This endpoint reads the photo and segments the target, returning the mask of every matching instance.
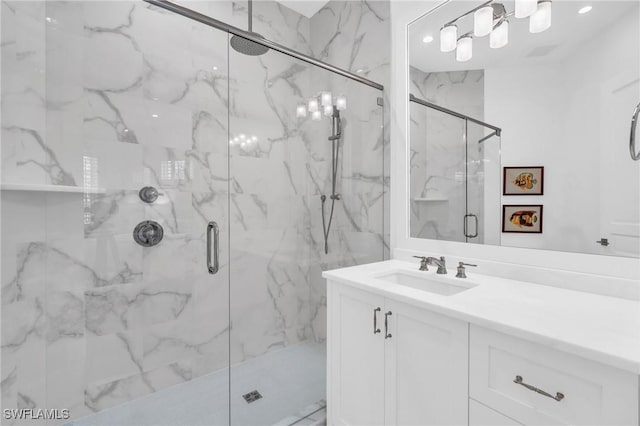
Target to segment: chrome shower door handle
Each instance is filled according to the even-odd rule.
[[[629,147],[632,160],[636,161],[640,160],[640,151],[636,147],[636,131],[638,123],[638,117],[640,113],[640,102],[636,107],[633,114],[631,122],[631,127]]]
[[[466,214],[464,217],[463,228],[463,232],[465,237],[470,238],[476,238],[478,235],[478,217],[474,214]],[[467,226],[468,218],[470,217],[474,218],[475,222],[475,233],[473,234],[469,234],[468,231]]]
[[[207,247],[206,251],[207,263],[207,269],[210,274],[216,274],[219,269],[219,228],[216,222],[212,221],[208,223],[207,230],[207,242],[206,240]],[[211,245],[212,241],[212,230],[213,232],[213,264],[212,261],[212,249]]]

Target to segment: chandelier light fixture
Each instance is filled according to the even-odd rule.
[[[504,4],[490,0],[444,24],[440,31],[440,50],[445,53],[456,50],[456,61],[463,62],[470,60],[473,56],[473,39],[489,35],[489,44],[491,49],[498,49],[507,45],[509,41],[509,33],[510,23],[509,18],[514,17],[518,19],[528,18],[530,33],[535,34],[547,30],[551,24],[551,0],[515,0],[515,11],[507,12]],[[473,30],[458,36],[460,21],[469,15],[473,15]]]

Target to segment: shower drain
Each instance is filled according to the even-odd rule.
[[[253,390],[253,391],[243,395],[243,397],[247,403],[251,403],[256,401],[262,398],[262,395],[257,390]]]

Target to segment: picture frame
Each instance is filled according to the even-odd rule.
[[[502,233],[543,233],[543,205],[538,204],[536,205],[503,205],[502,220]]]
[[[544,195],[544,166],[529,166],[527,167],[519,166],[517,167],[503,167],[503,195],[507,196],[518,195]]]

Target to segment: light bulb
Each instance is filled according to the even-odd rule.
[[[318,111],[319,109],[319,104],[318,99],[314,97],[315,98],[310,98],[308,101],[308,108],[309,112],[314,113]]]
[[[472,46],[473,42],[472,37],[468,36],[464,36],[459,39],[457,43],[456,56],[456,60],[460,62],[464,62],[470,60],[472,57]]]
[[[529,31],[532,33],[539,33],[544,31],[550,27],[551,23],[551,1],[543,1],[538,4],[537,9],[534,14],[530,16],[529,21]]]
[[[509,22],[505,20],[498,25],[493,30],[490,35],[490,48],[495,48],[493,49],[501,48],[508,44]]]
[[[332,105],[332,96],[331,92],[322,92],[321,97],[321,104],[326,107],[328,105]]]
[[[345,110],[347,107],[347,100],[345,96],[341,94],[336,99],[336,108],[339,110]]]
[[[307,109],[305,105],[303,104],[299,104],[296,109],[296,116],[299,118],[303,118],[307,116]]]
[[[591,11],[592,10],[592,6],[586,6],[579,9],[578,13],[581,14],[585,14]]]
[[[474,36],[481,37],[487,35],[491,32],[493,24],[493,9],[490,5],[481,8],[474,12]]]
[[[525,18],[530,16],[536,11],[537,7],[537,0],[515,0],[515,18]]]
[[[448,52],[452,51],[456,49],[457,39],[457,27],[454,25],[450,25],[443,27],[440,31],[440,50],[443,52]]]
[[[321,112],[317,110],[315,111],[313,111],[311,116],[312,118],[312,120],[317,121],[321,120],[322,116]]]
[[[330,104],[323,107],[323,111],[325,116],[329,116],[332,115],[333,111],[333,105]]]

